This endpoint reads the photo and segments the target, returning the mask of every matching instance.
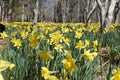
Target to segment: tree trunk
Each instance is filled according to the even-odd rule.
[[[114,12],[114,21],[112,22],[117,23],[119,23],[119,18],[118,20],[120,13],[119,15],[120,9],[120,1],[117,1]]]
[[[13,0],[9,0],[9,6],[8,13],[7,18],[8,16],[8,22],[12,21],[11,20],[12,9],[12,5],[11,5]]]
[[[36,0],[35,2],[34,15],[33,24],[36,25],[38,20],[38,16],[39,8],[39,0]]]
[[[86,21],[85,19],[86,26],[89,26],[90,19],[95,10],[97,6],[97,4],[95,0],[92,1],[93,4],[91,5],[90,0],[87,0],[87,4],[85,5],[87,5],[85,11],[86,9]],[[91,7],[91,10],[90,8]]]
[[[119,22],[120,10],[115,14],[114,19],[114,23],[117,23],[118,25]]]
[[[66,12],[67,6],[66,8],[67,2],[64,0],[60,2],[62,2],[62,7],[61,5],[62,9],[62,22],[65,23],[66,21]]]
[[[112,23],[114,11],[115,9],[115,7],[117,0],[111,0],[111,3],[109,7],[108,14],[106,19],[107,23],[106,21],[106,27],[110,27],[111,22]]]
[[[2,17],[2,15],[1,17],[2,13],[2,6],[0,4],[0,22]]]
[[[103,32],[103,30],[105,27],[110,28],[110,24],[112,23],[114,11],[115,9],[115,7],[117,0],[113,0],[109,1],[111,0],[106,0],[102,3],[100,0],[96,0],[100,10],[100,12],[101,16],[100,14],[101,19],[100,22],[101,20],[101,25],[100,32]]]
[[[21,21],[24,22],[24,16],[25,18],[24,13],[24,4],[22,4],[22,12],[21,17]]]
[[[2,3],[2,21],[4,21],[4,11],[5,13],[4,8],[4,0]]]

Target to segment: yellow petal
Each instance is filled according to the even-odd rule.
[[[2,60],[0,60],[0,72],[3,71],[9,67],[10,63],[10,62]]]
[[[48,68],[44,67],[42,67],[41,74],[42,77],[44,77],[50,74],[50,70],[49,72]]]
[[[0,72],[0,80],[4,80],[2,74]]]
[[[15,64],[10,64],[10,66],[9,67],[11,71],[15,66]]]
[[[44,60],[53,59],[54,58],[51,54],[50,52],[46,51],[40,51],[40,58]]]
[[[65,54],[67,58],[67,59],[72,58],[70,51],[65,50]]]
[[[55,76],[50,75],[49,78],[49,80],[60,80]]]

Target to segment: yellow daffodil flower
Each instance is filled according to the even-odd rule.
[[[15,64],[10,64],[9,69],[12,70],[15,66]]]
[[[70,43],[70,39],[68,38],[63,39],[63,40],[69,47]]]
[[[17,47],[19,49],[20,46],[22,46],[21,42],[22,43],[20,39],[13,38],[11,41],[13,44],[14,42],[14,47]]]
[[[81,40],[76,44],[75,48],[80,48],[78,49],[84,48],[84,45],[82,41]]]
[[[4,39],[6,37],[8,37],[6,33],[3,31],[4,32],[0,33],[1,36],[0,37]]]
[[[14,37],[16,37],[14,36],[18,33],[16,32],[11,32],[11,36]]]
[[[65,54],[67,59],[63,59],[62,62],[64,65],[69,75],[72,75],[72,72],[73,70],[78,71],[78,69],[76,65],[75,66],[75,61],[72,57],[71,53],[69,51],[65,51]]]
[[[98,54],[97,52],[90,52],[90,50],[88,50],[86,51],[85,49],[84,54],[84,59],[88,59],[89,61],[93,61],[94,59]]]
[[[0,80],[4,80],[3,76],[2,75],[0,71]]]
[[[98,46],[98,41],[96,40],[93,42],[94,46]]]
[[[90,41],[89,40],[85,40],[85,47],[88,47],[90,45]]]
[[[80,39],[81,38],[83,34],[80,32],[76,32],[75,34],[75,38]]]
[[[120,80],[120,68],[116,69],[118,70],[113,70],[112,73],[113,75],[110,80]]]
[[[46,51],[40,51],[39,56],[40,54],[40,58],[44,60],[53,59],[54,58],[51,54],[50,52]]]
[[[45,67],[42,67],[41,74],[42,78],[43,76],[45,80],[57,80],[59,79],[55,76],[54,76],[50,74],[57,73],[57,71],[49,71],[49,69]]]
[[[28,32],[26,32],[22,31],[21,34],[22,39],[24,39],[28,36]]]
[[[38,45],[38,37],[36,36],[32,36],[34,35],[30,36],[29,40],[30,44],[31,47],[36,48]]]
[[[5,70],[9,67],[11,71],[15,66],[15,64],[11,64],[10,62],[2,60],[0,60],[0,80],[4,80],[3,76],[2,76],[1,72]]]
[[[62,52],[63,46],[61,44],[57,44],[59,45],[56,45],[54,49],[58,51]]]

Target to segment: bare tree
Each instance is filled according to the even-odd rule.
[[[119,14],[120,8],[120,0],[118,0],[115,7],[114,14],[114,23],[118,23]]]
[[[100,10],[100,15],[101,13],[100,17],[101,15],[101,28],[100,30],[102,33],[103,29],[103,28],[108,27],[109,28],[111,23],[112,23],[114,11],[117,0],[96,0]]]
[[[86,0],[86,5],[87,5],[85,9],[86,13],[86,20],[85,21],[87,27],[88,25],[88,24],[90,21],[90,19],[92,15],[97,7],[97,5],[96,0]]]

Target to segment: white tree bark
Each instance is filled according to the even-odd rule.
[[[62,0],[64,1],[61,1],[62,5],[62,20],[64,24],[66,21],[66,9],[67,11],[66,6],[66,1]]]
[[[36,0],[35,5],[34,11],[34,15],[33,24],[37,24],[38,18],[39,6],[39,0]]]
[[[93,4],[90,3],[90,0],[87,0],[87,5],[85,11],[86,9],[86,26],[88,26],[88,24],[90,21],[90,19],[95,10],[97,6],[97,4],[95,0],[92,0],[92,2]]]
[[[24,12],[24,2],[22,5],[22,12],[21,17],[21,21],[24,22],[24,17],[25,19]]]
[[[4,0],[2,3],[2,21],[4,21]]]
[[[115,9],[115,7],[117,0],[106,0],[103,2],[100,0],[96,0],[98,5],[100,9],[101,17],[101,30],[103,30],[103,28],[108,27],[109,28],[111,23],[112,23],[114,11]]]
[[[115,14],[113,15],[115,15],[114,18],[114,23],[118,24],[119,22],[120,14],[120,10],[117,10],[119,11]]]
[[[110,27],[111,22],[112,23],[114,12],[115,7],[117,0],[111,0],[111,3],[109,7],[108,14],[108,15],[106,19],[106,24],[107,22],[106,27]]]

